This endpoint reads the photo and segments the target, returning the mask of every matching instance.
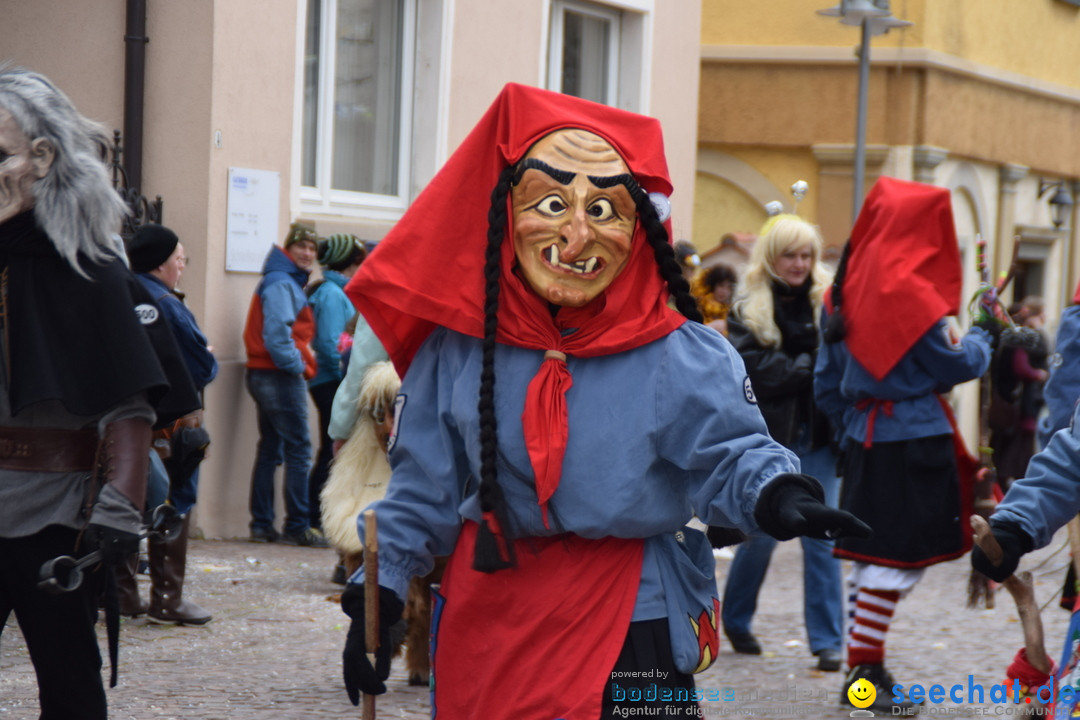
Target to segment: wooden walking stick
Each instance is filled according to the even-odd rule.
[[[365,593],[365,606],[364,610],[366,650],[368,660],[374,669],[376,665],[376,654],[379,644],[379,601],[377,524],[374,510],[368,509],[363,512],[365,531],[364,545]],[[376,720],[375,695],[363,694],[362,720]]]
[[[1045,674],[1052,673],[1052,663],[1046,653],[1044,641],[1044,634],[1038,605],[1035,599],[1031,572],[1022,572],[1009,576],[1003,584],[1015,601],[1023,630],[1025,648],[1028,662],[1037,670]],[[992,564],[999,565],[1003,557],[1003,553],[986,520],[978,515],[972,515],[970,521],[975,534],[975,541],[983,551]]]

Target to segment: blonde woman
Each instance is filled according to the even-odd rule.
[[[817,478],[825,490],[828,505],[837,506],[839,488],[827,419],[817,410],[813,398],[813,370],[820,339],[816,320],[820,314],[823,294],[833,279],[821,262],[822,238],[816,227],[795,215],[777,215],[766,222],[755,245],[728,318],[728,338],[742,356],[761,411],[773,438],[799,455],[803,472]],[[832,557],[832,541],[804,538],[804,614],[810,649],[818,658],[818,669],[838,672],[842,661],[843,605],[839,561]],[[757,598],[776,540],[763,534],[753,534],[738,548],[727,579],[722,616],[724,629],[736,652],[758,655],[762,649],[750,629]]]

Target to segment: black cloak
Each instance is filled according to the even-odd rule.
[[[29,210],[0,225],[0,268],[7,276],[5,330],[9,361],[9,398],[13,416],[31,404],[50,399],[58,400],[72,414],[97,416],[144,390],[157,415],[156,428],[168,426],[178,418],[201,407],[201,403],[166,320],[148,292],[118,257],[100,265],[80,255],[80,265],[89,278],[79,275],[58,252]]]

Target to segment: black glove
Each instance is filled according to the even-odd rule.
[[[401,618],[404,607],[394,592],[384,587],[379,588],[379,641],[375,656],[374,669],[366,656],[365,622],[364,615],[365,594],[364,585],[350,583],[342,595],[341,602],[343,611],[352,618],[343,653],[343,665],[345,686],[350,700],[354,706],[359,704],[360,692],[377,696],[386,692],[385,679],[389,676],[391,655],[393,647],[390,638],[390,628]]]
[[[709,526],[706,532],[707,537],[711,545],[715,549],[719,549],[738,544],[746,540],[747,536],[742,531],[735,528],[730,528],[718,526]]]
[[[125,561],[133,554],[138,553],[142,524],[142,515],[123,494],[110,485],[105,485],[100,492],[91,514],[87,532],[88,539],[92,549],[100,550],[104,564],[115,566]]]
[[[993,565],[987,555],[977,544],[973,547],[971,555],[971,564],[974,569],[997,582],[1002,582],[1015,573],[1020,557],[1033,549],[1033,539],[1015,524],[1007,521],[991,521],[990,525],[992,533],[1002,550],[1002,559],[999,565]]]
[[[872,534],[871,528],[853,515],[845,511],[829,507],[824,502],[824,492],[817,480],[807,475],[786,473],[773,478],[763,489],[754,510],[754,517],[759,527],[777,540],[787,540],[797,536],[805,536],[822,539],[831,539],[843,536],[866,538]]]
[[[996,319],[987,312],[983,312],[973,325],[987,332],[990,337],[991,350],[995,349],[999,343],[1004,328],[1001,322]]]
[[[88,535],[92,548],[101,551],[103,564],[116,567],[139,551],[140,535],[119,530],[106,526],[89,525],[88,530]]]

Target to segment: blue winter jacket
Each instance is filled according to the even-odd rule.
[[[566,392],[569,437],[560,484],[549,502],[550,529],[544,527],[521,427],[527,385],[543,361],[543,351],[498,345],[495,353],[499,475],[515,537],[546,536],[569,531],[585,538],[646,538],[644,561],[634,620],[656,619],[667,615],[659,573],[660,537],[680,530],[695,514],[706,524],[754,530],[753,510],[763,486],[779,474],[799,471],[798,457],[769,437],[740,356],[718,332],[689,321],[665,337],[635,349],[602,357],[567,359],[574,385]],[[435,330],[415,356],[398,397],[396,427],[389,446],[393,477],[385,498],[373,505],[379,517],[380,583],[404,598],[410,577],[430,572],[434,556],[451,554],[463,519],[481,519],[475,480],[480,474],[479,420],[477,410],[483,341],[442,328]]]
[[[331,382],[339,382],[345,374],[341,368],[341,359],[337,347],[339,339],[348,321],[355,313],[355,308],[343,290],[348,278],[338,272],[323,268],[324,280],[310,297],[308,301],[313,313],[315,325],[315,335],[311,345],[314,352],[318,368],[316,374],[308,383],[310,387]]]
[[[148,273],[144,273],[137,276],[140,281],[155,299],[175,337],[183,358],[197,390],[201,391],[216,377],[218,366],[216,359],[209,349],[207,339],[200,329],[193,314],[176,294],[157,277]]]
[[[316,362],[308,344],[314,334],[314,321],[303,290],[310,273],[297,266],[279,246],[272,246],[263,265],[263,276],[253,295],[244,330],[244,338],[248,368],[266,370],[280,370],[288,373],[301,374],[308,379],[315,376]]]
[[[823,343],[816,360],[814,387],[816,403],[839,431],[841,438],[862,443],[866,437],[868,419],[874,414],[873,442],[890,442],[950,434],[952,428],[936,394],[948,392],[955,385],[981,376],[988,368],[991,356],[990,335],[980,328],[973,328],[957,343],[951,341],[947,324],[943,319],[923,335],[884,378],[878,381],[853,358],[844,342]],[[828,318],[828,311],[823,311],[822,328]]]

